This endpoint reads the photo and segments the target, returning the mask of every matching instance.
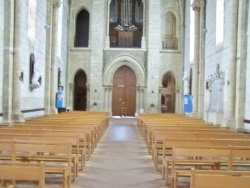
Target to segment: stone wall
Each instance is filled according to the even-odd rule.
[[[3,40],[4,32],[4,0],[0,0],[0,114],[4,113],[3,112],[3,107],[2,103],[3,95],[3,69],[4,67],[3,68],[4,62],[3,64],[3,59],[4,43],[3,45],[4,39]],[[0,115],[0,123],[2,120],[2,115]]]
[[[246,36],[247,46],[245,49],[246,57],[247,55],[246,62],[246,81],[245,90],[246,88],[245,98],[246,102],[245,103],[245,114],[244,112],[245,120],[244,127],[246,131],[250,132],[250,98],[250,64],[250,35],[249,37],[250,31],[250,14],[248,14],[247,21],[247,32]],[[248,3],[247,9],[249,10],[250,6]]]

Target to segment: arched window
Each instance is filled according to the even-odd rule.
[[[169,11],[165,13],[163,19],[162,37],[162,48],[165,49],[177,49],[178,47],[177,27],[177,22],[176,17],[171,11]]]
[[[84,10],[81,10],[77,16],[76,21],[76,25],[75,42],[75,47],[88,47],[89,35],[89,15],[88,11]]]
[[[218,46],[222,45],[222,44],[224,40],[224,0],[217,0],[216,3],[216,46]]]

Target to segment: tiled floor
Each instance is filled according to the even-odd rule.
[[[151,157],[148,153],[145,143],[141,136],[137,127],[137,120],[134,118],[112,118],[110,121],[110,125],[98,145],[91,157],[87,162],[83,172],[81,172],[74,183],[72,183],[72,188],[161,188],[166,187],[165,183],[162,179],[161,172],[154,170],[153,163]],[[61,176],[52,176],[50,175],[46,177],[46,188],[62,188],[62,180]],[[17,187],[27,188],[36,187],[34,184],[24,184]]]

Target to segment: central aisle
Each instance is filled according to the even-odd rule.
[[[164,182],[161,177],[161,173],[156,171],[153,166],[153,163],[150,155],[148,155],[147,149],[144,141],[139,132],[137,125],[137,119],[133,118],[110,118],[110,125],[98,145],[84,169],[84,173],[80,173],[76,181],[72,186],[74,188],[141,188],[155,188],[164,187]]]

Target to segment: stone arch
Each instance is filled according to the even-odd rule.
[[[77,110],[86,111],[87,107],[87,76],[86,74],[82,69],[78,69],[74,76],[74,110]]]
[[[89,33],[91,33],[91,9],[86,5],[78,5],[74,6],[74,3],[72,3],[73,7],[72,5],[71,12],[71,18],[70,33],[74,34],[71,36],[74,36],[76,32],[76,22],[78,14],[83,10],[86,10],[89,14]],[[74,46],[74,38],[69,40],[71,40],[71,45]],[[89,42],[90,40],[91,34],[89,37]],[[87,45],[90,46],[90,45],[91,44]]]
[[[176,108],[176,78],[173,73],[172,71],[167,71],[166,73],[162,75],[162,80],[161,78],[162,83],[161,96],[161,112],[166,113],[174,113]]]
[[[82,9],[77,15],[75,19],[75,25],[74,42],[74,46],[77,47],[88,47],[89,45],[90,26],[90,16],[89,12],[85,9]]]
[[[70,76],[70,80],[69,78],[70,82],[68,83],[74,83],[74,79],[76,74],[78,73],[76,72],[83,71],[85,73],[86,77],[87,84],[88,82],[89,78],[88,80],[89,76],[88,71],[84,70],[86,69],[80,68],[75,69],[77,70],[72,71],[71,75]]]
[[[178,49],[178,40],[180,37],[180,28],[179,30],[180,21],[178,12],[173,8],[171,8],[173,7],[169,8],[163,13],[162,18],[162,26],[161,30],[162,40],[162,48],[165,49]],[[170,23],[172,22],[172,26]],[[169,24],[167,24],[168,22]],[[171,20],[168,20],[169,19]]]
[[[127,55],[122,55],[118,57],[117,57],[107,64],[103,72],[103,85],[112,85],[113,81],[113,77],[115,73],[121,66],[125,65],[131,68],[134,72],[136,76],[136,80],[137,86],[145,86],[146,84],[146,70],[144,66],[139,61],[132,57]]]

